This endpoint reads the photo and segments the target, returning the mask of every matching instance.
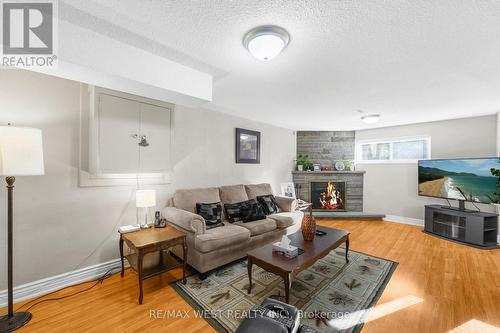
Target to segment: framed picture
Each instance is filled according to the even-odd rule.
[[[236,163],[247,163],[260,164],[260,132],[254,131],[238,128],[236,128]]]
[[[293,182],[288,182],[290,183],[282,183],[280,184],[281,190],[281,195],[287,197],[296,198],[296,196],[295,187]]]

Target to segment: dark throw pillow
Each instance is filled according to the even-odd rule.
[[[255,198],[247,201],[237,203],[229,204],[225,204],[224,206],[229,222],[232,223],[240,221],[247,222],[264,219],[266,218],[265,214],[262,208]]]
[[[243,222],[248,222],[265,219],[266,217],[265,213],[261,206],[256,199],[252,199],[250,200],[249,200],[247,205],[243,206],[241,210],[241,217]]]
[[[226,216],[229,222],[232,223],[240,221],[242,221],[241,214],[241,209],[242,205],[246,202],[242,202],[238,203],[224,204],[224,208],[226,213]]]
[[[276,201],[274,195],[264,195],[262,196],[257,196],[258,201],[262,207],[266,215],[270,215],[272,214],[279,213],[282,211]]]
[[[222,206],[220,202],[216,203],[196,203],[196,211],[198,215],[202,216],[205,220],[207,229],[217,228],[215,227],[223,226],[222,219]]]

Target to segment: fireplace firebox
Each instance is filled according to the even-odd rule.
[[[330,211],[346,211],[346,182],[340,181],[324,181],[320,182],[310,182],[310,196],[313,210]]]

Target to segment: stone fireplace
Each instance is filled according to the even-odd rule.
[[[298,198],[313,204],[313,210],[317,216],[353,216],[363,212],[363,195],[364,171],[292,171],[293,180]],[[336,161],[354,160],[355,142],[355,131],[297,131],[297,154],[307,155],[312,163],[317,164],[327,170],[334,170]]]
[[[363,193],[364,171],[319,171],[315,172],[311,171],[293,171],[293,181],[296,187],[297,198],[313,203],[313,211],[320,212],[363,212]]]

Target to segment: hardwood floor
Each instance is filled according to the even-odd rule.
[[[370,317],[382,316],[366,323],[362,332],[447,332],[473,319],[500,328],[500,251],[484,251],[446,241],[423,233],[418,227],[380,221],[360,221],[320,220],[319,224],[351,231],[350,249],[399,262],[398,267],[377,304],[378,311],[372,311]],[[181,277],[181,270],[176,270],[145,281],[145,296],[143,305],[137,305],[137,275],[128,269],[123,279],[117,273],[91,290],[67,299],[42,303],[32,309],[33,319],[21,332],[213,332],[212,328],[201,318],[175,319],[151,319],[151,310],[177,311],[181,315],[193,309],[168,285]],[[48,297],[62,296],[85,288],[91,284],[86,284],[76,287],[68,288]],[[422,300],[414,305],[398,308],[408,297]]]

